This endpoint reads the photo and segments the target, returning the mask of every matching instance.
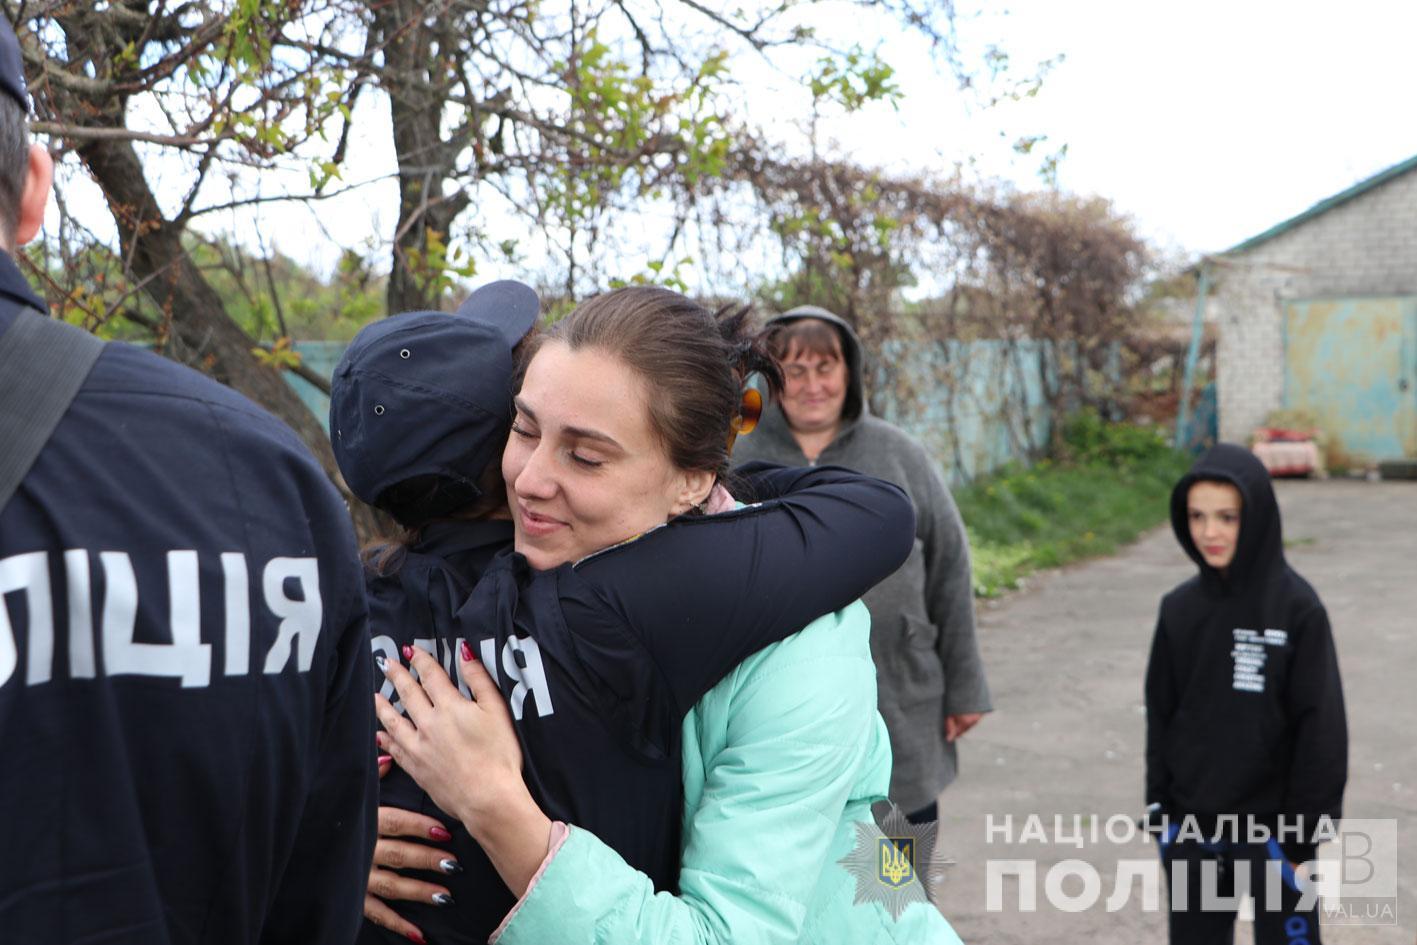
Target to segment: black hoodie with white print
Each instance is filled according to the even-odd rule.
[[[1337,659],[1327,613],[1315,590],[1284,560],[1279,507],[1266,469],[1246,448],[1221,443],[1208,451],[1176,485],[1171,498],[1172,525],[1177,539],[1200,572],[1163,597],[1145,680],[1147,717],[1146,796],[1174,819],[1192,814],[1206,830],[1214,830],[1218,815],[1237,815],[1273,827],[1302,818],[1303,834],[1280,836],[1287,858],[1306,862],[1314,856],[1313,836],[1322,816],[1339,819],[1347,773],[1347,726]],[[1242,497],[1241,527],[1233,560],[1224,573],[1207,564],[1190,535],[1187,501],[1190,487],[1200,480],[1235,485]]]

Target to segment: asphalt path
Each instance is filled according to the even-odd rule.
[[[1144,731],[1142,679],[1159,598],[1193,569],[1167,528],[1157,530],[1116,556],[1033,576],[1024,588],[980,607],[980,638],[997,710],[961,741],[961,779],[941,796],[940,850],[952,860],[936,898],[966,943],[997,945],[1048,942],[1100,944],[1166,942],[1164,911],[1149,909],[1135,880],[1112,912],[1106,906],[1125,863],[1154,863],[1155,851],[1141,837],[1118,843],[1126,833],[1121,818],[1139,815],[1142,795]],[[1417,483],[1281,482],[1278,489],[1290,562],[1315,586],[1329,611],[1340,659],[1350,731],[1350,770],[1345,816],[1388,822],[1397,833],[1396,925],[1324,924],[1323,940],[1341,945],[1413,943],[1417,927],[1417,632]],[[989,903],[989,863],[1020,860],[1037,879],[1036,910],[1021,909],[1018,879],[998,881],[999,902]],[[1071,912],[1050,904],[1044,881],[1055,867],[1063,902],[1086,903],[1088,869],[1101,878],[1099,902]],[[1362,906],[1362,918],[1387,917],[1382,907]],[[1236,942],[1253,941],[1248,923],[1240,923]]]

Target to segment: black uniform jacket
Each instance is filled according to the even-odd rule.
[[[240,395],[186,368],[135,347],[110,343],[19,490],[0,512],[0,813],[0,940],[10,945],[236,943],[348,943],[356,935],[374,837],[376,790],[366,611],[359,563],[347,511],[318,465],[290,430]],[[41,309],[8,256],[0,257],[0,331],[37,314],[10,303]]]

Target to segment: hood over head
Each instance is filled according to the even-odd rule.
[[[465,504],[481,495],[479,480],[504,447],[511,421],[514,348],[533,327],[541,306],[536,291],[518,282],[505,280],[479,287],[454,314],[426,311],[397,314],[372,323],[359,332],[334,370],[331,387],[330,432],[335,459],[352,492],[371,506],[386,507],[389,487],[414,478],[433,477],[447,485],[448,504]]]
[[[1180,545],[1198,566],[1207,584],[1241,589],[1285,566],[1279,510],[1269,473],[1251,451],[1235,444],[1221,443],[1208,450],[1176,484],[1171,497],[1171,515],[1173,530]],[[1234,556],[1225,576],[1206,563],[1190,534],[1187,503],[1189,490],[1198,480],[1229,483],[1237,488],[1242,498],[1241,526]]]
[[[865,410],[864,381],[864,355],[860,340],[853,329],[844,319],[821,307],[803,304],[768,320],[765,327],[769,333],[788,324],[808,318],[817,319],[832,325],[840,336],[842,349],[848,370],[848,385],[842,411],[842,420],[851,421],[858,419]]]

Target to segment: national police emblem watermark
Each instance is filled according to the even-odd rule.
[[[856,824],[856,842],[851,852],[838,861],[856,880],[856,904],[878,902],[897,920],[907,907],[914,902],[932,904],[933,888],[943,877],[943,869],[954,861],[939,858],[937,847],[937,823],[911,824],[898,807],[892,804],[878,822],[860,822]]]

